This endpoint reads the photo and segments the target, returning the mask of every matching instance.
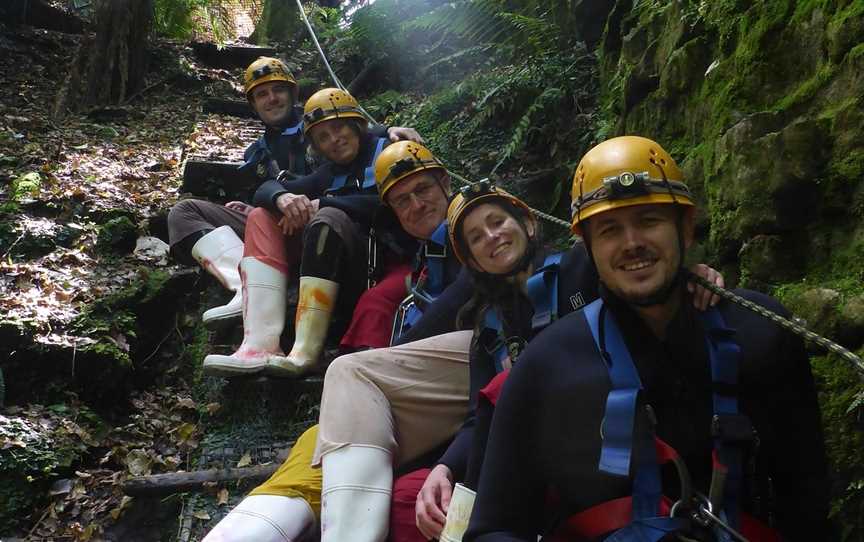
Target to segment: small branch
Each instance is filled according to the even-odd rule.
[[[186,491],[198,491],[207,483],[215,483],[241,480],[262,481],[270,477],[281,466],[278,462],[272,464],[238,468],[214,469],[190,472],[170,473],[138,477],[127,480],[122,485],[123,492],[130,496],[156,496]]]

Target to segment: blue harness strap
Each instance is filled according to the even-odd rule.
[[[364,171],[364,177],[359,189],[366,190],[376,187],[374,168],[374,163],[382,151],[387,140],[386,138],[378,138],[375,150],[371,159]],[[330,187],[324,192],[328,195],[338,191],[346,186],[348,175],[346,174],[334,176]]]
[[[534,315],[532,319],[532,329],[540,329],[547,326],[558,316],[558,276],[562,253],[556,253],[546,257],[543,266],[534,273],[527,281],[526,286],[527,294],[534,308]]]
[[[712,432],[714,440],[715,459],[726,469],[722,508],[724,519],[730,526],[736,529],[740,528],[740,507],[739,498],[743,485],[743,451],[739,443],[752,438],[752,427],[748,418],[740,414],[737,395],[728,392],[738,384],[740,346],[733,341],[734,330],[727,327],[723,317],[716,308],[700,314],[706,333],[706,341],[711,361],[711,371],[712,381],[715,385],[712,397],[714,416],[712,422]]]
[[[562,253],[549,254],[545,259],[544,263],[526,282],[526,291],[534,310],[534,315],[532,319],[532,329],[535,333],[547,326],[558,317],[558,280]],[[484,327],[495,332],[496,339],[492,346],[487,349],[493,356],[497,373],[502,372],[504,360],[510,353],[508,349],[507,338],[503,336],[503,325],[496,311],[490,307],[484,312]]]
[[[262,135],[253,144],[253,154],[237,169],[246,170],[256,168],[259,163],[266,159],[273,159],[274,154],[266,140],[266,137]],[[299,135],[302,141],[302,133],[303,123],[302,120],[294,125],[284,129],[279,136],[295,137]]]
[[[447,242],[448,226],[446,221],[443,221],[433,232],[429,240],[425,243],[423,247],[426,270],[426,276],[422,288],[425,295],[432,299],[438,297],[443,291],[445,287],[445,271],[447,252]]]
[[[600,351],[609,374],[611,382],[611,389],[607,397],[603,428],[603,440],[599,465],[601,471],[620,476],[629,476],[633,442],[633,436],[637,399],[642,386],[640,378],[618,327],[611,315],[605,310],[601,299],[597,299],[583,309],[583,315],[587,321],[596,345]],[[601,337],[601,316],[603,317],[602,330],[605,336]]]
[[[442,293],[446,286],[446,261],[448,253],[447,246],[447,222],[443,221],[436,229],[422,248],[424,258],[418,258],[418,265],[414,268],[417,272],[421,261],[426,270],[422,284],[413,284],[409,289],[415,300],[419,298],[426,303],[430,303]],[[424,313],[417,303],[411,303],[406,310],[400,328],[393,333],[394,339],[399,337],[418,322]]]
[[[603,438],[599,468],[603,472],[625,476],[629,474],[634,438],[636,408],[641,385],[637,370],[615,319],[599,299],[584,308],[583,314],[609,373],[611,386],[607,399],[602,431]],[[660,468],[652,431],[643,431],[637,436],[639,448],[638,461],[634,470],[632,492],[632,515],[630,524],[616,531],[606,538],[607,542],[655,542],[667,534],[687,527],[687,521],[681,518],[660,517],[662,490]],[[744,439],[734,431],[724,431],[724,427],[741,427],[736,396],[715,390],[713,394],[714,417],[711,431],[715,433],[714,448],[719,460],[729,471],[725,487],[722,517],[735,529],[739,525],[738,502],[742,481],[742,448],[729,444]],[[740,349],[733,339],[734,331],[726,326],[721,314],[715,307],[701,315],[705,330],[713,383],[716,390],[729,390],[738,383],[738,358]],[[714,528],[715,535],[720,542],[730,541],[730,535],[725,530]]]

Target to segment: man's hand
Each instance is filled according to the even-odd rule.
[[[446,512],[449,506],[452,495],[453,484],[452,473],[446,465],[439,464],[435,466],[427,477],[417,497],[415,508],[416,525],[423,536],[428,539],[437,538],[441,533],[444,527],[446,519]]]
[[[244,215],[248,216],[250,212],[254,209],[254,207],[243,202],[239,201],[232,201],[225,204],[224,206],[229,209],[242,213]]]
[[[391,142],[396,142],[402,140],[409,140],[420,144],[424,143],[423,139],[415,129],[404,127],[391,127],[387,129],[387,134]]]
[[[688,282],[687,287],[688,291],[693,295],[693,303],[694,307],[701,311],[705,311],[710,307],[714,306],[720,301],[720,297],[701,286],[699,286],[692,282]],[[716,270],[704,264],[696,264],[689,270],[694,274],[701,277],[714,284],[722,288],[726,285],[723,276]]]

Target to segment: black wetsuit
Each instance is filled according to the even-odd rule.
[[[608,373],[581,312],[557,321],[527,346],[511,373],[497,402],[471,524],[464,541],[537,541],[537,534],[549,534],[565,517],[612,499],[631,495],[630,477],[618,477],[600,472],[601,425],[610,384]],[[759,315],[725,302],[718,306],[728,326],[735,329],[734,341],[741,347],[739,387],[740,412],[749,416],[758,434],[758,449],[745,469],[745,494],[740,497],[743,510],[776,527],[789,540],[826,540],[828,500],[826,465],[818,407],[808,360],[800,340]],[[657,435],[676,449],[688,465],[696,490],[707,493],[711,472],[711,384],[704,332],[688,296],[668,328],[665,341],[657,340],[634,311],[606,291],[602,295],[624,335],[644,387],[642,398],[656,411]],[[774,299],[748,290],[738,294],[784,315],[785,311]],[[664,491],[670,494],[675,478],[664,470]],[[637,420],[636,431],[644,431],[647,423],[643,414]],[[558,503],[552,507],[547,501],[549,494],[556,495]]]

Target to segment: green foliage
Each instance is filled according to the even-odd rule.
[[[836,496],[832,504],[831,514],[836,524],[842,526],[841,539],[845,541],[860,540],[864,537],[864,460],[860,454],[864,444],[864,436],[858,418],[860,411],[849,412],[856,393],[860,394],[864,389],[853,369],[846,362],[834,355],[827,355],[813,358],[812,367],[817,384],[825,434],[825,443],[834,476],[834,492]],[[858,355],[864,355],[864,351],[859,351]]]
[[[223,43],[231,37],[233,22],[230,12],[225,8],[229,3],[225,0],[154,0],[154,24],[156,32],[162,36],[180,39],[189,39],[197,33],[209,32],[218,43]]]

